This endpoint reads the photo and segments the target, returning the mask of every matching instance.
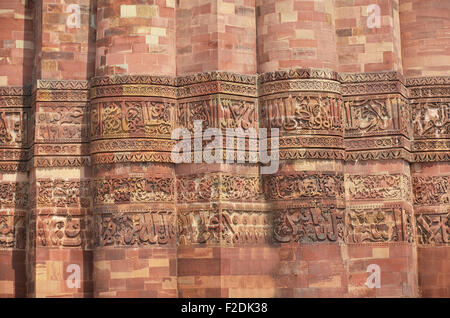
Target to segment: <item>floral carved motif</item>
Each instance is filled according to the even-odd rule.
[[[420,214],[416,215],[417,232],[418,240],[418,244],[424,244],[437,245],[450,244],[450,213],[442,213],[438,214]]]
[[[131,177],[127,178],[122,178],[102,179],[94,180],[93,185],[93,196],[94,204],[98,205],[103,204],[132,203],[149,202],[157,202],[162,201],[169,202],[174,199],[174,179],[170,178],[144,177]]]
[[[450,176],[428,176],[424,177],[414,177],[413,182],[414,204],[419,205],[429,205],[450,204]]]
[[[298,173],[300,174],[280,175],[269,175],[264,181],[264,187],[267,198],[271,200],[287,200],[307,198],[343,198],[344,194],[344,175],[328,174],[316,174]]]
[[[413,233],[413,226],[410,212],[400,208],[373,208],[369,209],[359,208],[351,208],[346,213],[346,221],[347,227],[346,242],[351,243],[380,242],[385,242],[404,241],[411,242],[414,240]]]

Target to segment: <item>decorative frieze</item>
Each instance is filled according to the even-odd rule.
[[[414,242],[414,226],[411,212],[403,208],[399,207],[353,207],[347,208],[346,215],[346,227],[347,225],[346,240],[347,243],[391,242],[403,241],[410,242]]]
[[[159,245],[176,244],[176,217],[174,211],[152,211],[143,213],[120,213],[96,215],[94,218],[94,244],[96,247],[121,246],[128,246],[133,247]]]
[[[284,243],[305,243],[328,242],[344,242],[345,236],[345,226],[344,209],[333,206],[322,206],[316,203],[310,206],[289,208],[275,212],[273,227],[273,234],[275,242]]]
[[[180,211],[178,214],[178,244],[182,246],[199,244],[233,246],[238,245],[245,245],[266,244],[272,242],[271,223],[271,213],[260,211],[247,211],[227,209],[219,211],[210,210]]]
[[[31,90],[17,88],[0,88],[0,171],[26,171],[30,167],[81,167],[115,163],[172,162],[170,154],[176,141],[170,139],[174,128],[186,128],[192,132],[194,120],[201,120],[204,128],[279,128],[281,135],[279,141],[281,160],[317,159],[357,161],[402,159],[412,162],[449,161],[450,116],[449,88],[450,78],[405,79],[396,72],[350,74],[319,70],[298,69],[251,76],[231,73],[211,72],[181,77],[135,76],[118,76],[95,78],[91,81],[37,81],[34,90],[34,115],[27,111]],[[413,222],[417,222],[417,239],[420,244],[449,244],[448,212],[418,213],[413,220],[410,211],[395,207],[334,207],[331,202],[343,203],[344,198],[356,202],[379,200],[386,202],[410,201],[418,207],[449,205],[450,199],[447,176],[409,177],[403,174],[385,175],[344,175],[321,172],[297,172],[269,175],[264,178],[223,173],[168,177],[153,177],[134,175],[81,180],[41,179],[36,180],[37,236],[40,246],[90,247],[94,242],[82,232],[95,225],[95,246],[145,246],[170,244],[222,244],[229,245],[270,243],[346,242],[350,243],[414,241]],[[0,209],[28,209],[28,183],[0,181]],[[24,216],[1,215],[0,247],[16,247],[25,225]],[[265,201],[274,206],[274,213],[226,208],[209,211],[206,207],[185,209],[191,204],[202,204],[212,201],[245,204],[258,204]],[[96,209],[95,219],[56,214],[65,210],[92,209]],[[161,204],[184,205],[178,214],[170,210],[151,210],[143,206]],[[134,204],[143,208],[114,210],[114,205]],[[290,201],[304,204],[300,206],[282,205]],[[321,200],[320,204],[308,204],[309,200]]]
[[[131,204],[136,203],[159,202],[172,202],[174,199],[175,181],[171,178],[147,177],[131,177],[100,179],[94,179],[93,184],[93,192],[92,194],[94,205],[122,204],[126,203]]]
[[[344,195],[344,176],[339,174],[323,173],[308,173],[302,172],[302,173],[282,175],[283,174],[273,175],[268,175],[264,180],[264,192],[268,200],[286,200],[309,199],[343,199]]]
[[[417,238],[418,244],[425,245],[446,245],[450,244],[450,212],[444,213],[430,214],[426,213],[416,214],[417,234]]]
[[[338,96],[313,94],[303,94],[293,93],[260,98],[260,103],[261,121],[266,128],[279,128],[282,136],[294,134],[322,134],[342,136],[342,101]]]
[[[260,177],[258,176],[238,176],[223,174],[210,174],[208,175],[197,175],[181,176],[177,177],[177,200],[179,203],[223,200],[228,201],[238,200],[241,201],[251,201],[260,200],[263,198]]]
[[[49,215],[47,216],[37,216],[36,245],[44,247],[56,247],[75,248],[83,247],[88,249],[92,248],[92,221],[91,217],[85,216],[84,217],[74,216]]]

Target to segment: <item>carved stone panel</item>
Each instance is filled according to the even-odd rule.
[[[218,128],[222,129],[231,128],[241,128],[245,130],[252,128],[257,129],[258,125],[258,116],[257,107],[254,99],[248,98],[223,95],[212,95],[207,98],[187,99],[179,100],[177,108],[177,127],[185,128],[192,132],[194,128],[194,121],[202,121],[203,129],[212,128]]]
[[[96,179],[93,183],[93,199],[95,205],[117,204],[130,203],[161,202],[172,202],[174,199],[174,185],[175,183],[173,178],[143,177],[130,177],[126,178]]]
[[[315,134],[342,135],[342,101],[338,96],[334,96],[291,93],[293,94],[286,94],[261,98],[260,104],[261,120],[265,127],[270,128],[279,128],[282,136],[296,134],[306,134],[310,133]]]
[[[420,102],[411,104],[414,133],[415,139],[438,138],[450,138],[450,101],[445,102],[439,101],[431,101],[427,102]]]
[[[450,213],[446,213],[430,214],[416,214],[417,234],[418,242],[419,244],[436,245],[441,245],[450,244]]]
[[[266,198],[270,200],[284,200],[307,199],[342,199],[344,196],[344,175],[320,173],[318,174],[306,173],[297,173],[299,174],[279,175],[269,175],[264,180],[264,186]]]
[[[88,142],[88,109],[86,104],[70,103],[38,103],[37,110],[35,114],[35,141],[43,143],[60,142]]]
[[[4,209],[5,208],[26,209],[29,203],[28,200],[29,199],[28,192],[28,184],[24,182],[0,182],[0,208]]]
[[[91,106],[90,121],[91,139],[135,137],[143,137],[170,138],[172,133],[174,117],[174,109],[175,103],[171,101],[140,99],[137,98],[124,100],[117,99],[105,101],[94,101]]]
[[[413,221],[411,217],[411,212],[399,207],[372,208],[352,207],[346,213],[346,220],[347,230],[346,239],[347,243],[387,242],[405,241],[410,242],[414,242],[414,228]]]
[[[53,247],[57,246],[72,247],[79,247],[83,246],[89,248],[91,247],[91,240],[92,222],[89,217],[70,216],[52,215],[47,216],[37,216],[37,245],[42,246]]]
[[[408,103],[404,98],[396,97],[391,97],[387,98],[374,98],[351,100],[345,102],[345,136],[351,137],[356,136],[378,135],[399,134],[403,134],[408,137],[410,133],[410,113]]]
[[[270,214],[266,212],[256,211],[246,211],[226,209],[219,211],[203,210],[189,211],[181,211],[178,215],[178,245],[204,244],[238,245],[267,243],[271,242],[271,229]]]
[[[185,177],[177,177],[177,198],[179,203],[188,202],[196,202],[216,200],[237,200],[254,201],[262,198],[262,192],[260,180],[259,176],[237,176],[222,174],[218,174],[214,175],[192,175]]]
[[[274,240],[281,243],[301,243],[324,242],[343,242],[345,238],[345,228],[344,209],[338,208],[334,206],[321,206],[316,204],[312,206],[291,208],[275,212],[273,228],[274,234]]]
[[[175,213],[171,211],[154,211],[142,213],[120,213],[96,215],[94,219],[95,229],[95,246],[131,246],[166,245],[176,242],[176,220]]]
[[[35,182],[38,190],[37,197],[37,207],[53,207],[57,208],[76,207],[89,208],[91,205],[90,181],[70,180],[59,179],[49,180],[51,179],[45,180],[41,179]]]

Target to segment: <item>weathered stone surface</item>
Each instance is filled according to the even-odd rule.
[[[448,36],[450,7],[447,0],[276,0],[173,0],[141,1],[49,0],[33,1],[11,0],[0,2],[0,241],[0,297],[450,297],[450,247],[450,41]],[[261,175],[262,165],[249,160],[259,155],[250,149],[243,152],[246,163],[175,163],[170,154],[177,141],[170,139],[174,128],[184,128],[193,134],[196,120],[202,120],[201,129],[279,129],[279,169],[273,174]],[[381,267],[381,288],[367,287],[367,267],[373,263]],[[80,286],[67,284],[73,264],[81,269]],[[223,158],[234,151],[238,144],[223,144]],[[246,147],[257,138],[243,140]]]

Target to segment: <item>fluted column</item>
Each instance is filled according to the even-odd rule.
[[[177,183],[177,205],[179,225],[178,280],[179,295],[183,297],[248,297],[263,296],[270,297],[274,295],[274,282],[272,275],[276,254],[270,247],[270,215],[265,208],[258,163],[250,163],[248,158],[257,156],[256,151],[249,151],[249,140],[257,140],[257,136],[246,136],[244,162],[237,165],[237,140],[227,146],[225,136],[227,129],[258,130],[258,112],[256,66],[256,43],[255,6],[252,1],[242,1],[207,0],[197,1],[181,0],[177,9],[177,66],[178,86],[177,127],[186,129],[191,137],[193,156],[200,155],[200,163],[180,163],[176,165]],[[217,128],[222,135],[223,144],[216,148],[216,154],[223,151],[213,163],[207,163],[204,156],[197,149],[205,150],[211,139],[205,139],[196,150],[193,141],[210,128]],[[201,121],[196,137],[195,120]],[[224,162],[230,152],[234,153],[230,162]]]
[[[413,138],[412,148],[414,152],[411,168],[415,220],[417,224],[418,268],[420,295],[424,297],[449,297],[450,291],[448,278],[450,239],[449,209],[450,173],[448,165],[450,149],[450,98],[449,55],[450,41],[448,36],[450,25],[448,18],[450,14],[450,7],[448,1],[434,1],[400,0],[400,20],[402,35],[403,66],[410,95]]]
[[[94,297],[175,297],[177,288],[176,271],[176,240],[175,183],[174,168],[169,155],[173,145],[170,139],[175,117],[175,37],[175,1],[170,0],[154,2],[134,0],[130,1],[103,0],[98,2],[97,22],[96,78],[92,80],[90,121],[91,157],[93,168],[94,240]]]
[[[27,123],[31,112],[31,91],[29,86],[31,82],[34,49],[32,24],[33,6],[19,0],[2,3],[0,22],[2,26],[2,47],[0,54],[0,195],[0,297],[26,297],[26,237],[28,202],[29,194],[27,168],[26,162],[28,142],[30,135]]]
[[[414,221],[412,211],[410,162],[411,140],[410,107],[402,69],[399,12],[399,0],[390,1],[365,1],[357,2],[336,1],[336,31],[344,107],[344,142],[346,150],[345,179],[346,219],[346,235],[349,275],[348,291],[350,296],[391,297],[417,297],[417,271]],[[370,288],[365,284],[370,274],[369,265],[379,265],[381,285]]]
[[[54,1],[42,0],[35,3],[34,17],[35,47],[35,58],[32,113],[29,122],[30,136],[29,178],[30,194],[29,201],[30,205],[28,222],[27,291],[29,297],[84,297],[92,295],[92,275],[91,204],[89,187],[90,175],[88,145],[88,80],[94,73],[95,25],[90,23],[91,17],[95,17],[95,2],[88,0],[72,1],[71,5],[63,1]]]
[[[275,273],[278,297],[345,296],[347,282],[346,269],[343,265],[341,243],[345,241],[344,178],[343,174],[344,162],[342,110],[343,106],[337,72],[337,56],[334,25],[335,25],[334,0],[319,1],[257,1],[258,55],[258,68],[261,73],[259,85],[261,123],[268,128],[277,128],[280,132],[280,167],[277,173],[264,177],[264,190],[273,218],[273,238],[278,247],[280,263]]]

